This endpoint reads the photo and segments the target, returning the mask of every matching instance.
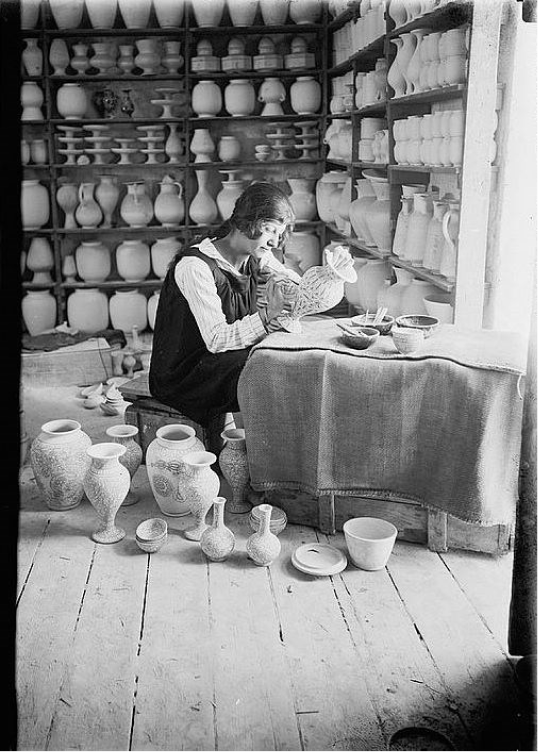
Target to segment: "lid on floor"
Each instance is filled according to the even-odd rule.
[[[302,545],[293,552],[291,560],[293,565],[302,572],[316,576],[327,576],[336,574],[344,569],[347,565],[347,558],[344,553],[329,544],[312,543]]]

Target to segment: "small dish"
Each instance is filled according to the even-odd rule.
[[[166,521],[161,518],[151,518],[140,523],[136,529],[135,535],[135,539],[140,549],[148,553],[155,553],[162,547],[167,540],[168,529]]]
[[[376,329],[372,327],[366,327],[356,326],[356,332],[346,331],[342,331],[341,338],[344,343],[348,346],[355,349],[366,349],[374,343],[380,335],[380,332]]]
[[[384,316],[380,323],[374,324],[375,314],[363,314],[351,318],[350,322],[352,326],[363,326],[372,327],[378,330],[381,335],[389,334],[395,321],[394,317],[387,315]]]
[[[439,324],[439,319],[433,316],[418,314],[413,315],[403,315],[396,318],[396,325],[403,328],[410,328],[422,331],[425,338],[429,337],[438,326]]]
[[[293,565],[301,572],[315,576],[328,576],[336,574],[342,571],[346,568],[348,562],[346,555],[339,550],[327,544],[314,543],[302,545],[293,552],[291,559]]]

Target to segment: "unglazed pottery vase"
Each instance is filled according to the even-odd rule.
[[[85,289],[77,289],[68,296],[67,301],[67,317],[69,326],[83,333],[92,334],[108,328],[109,318],[108,298],[105,293],[95,288],[87,288]]]
[[[429,222],[433,215],[433,205],[431,195],[426,193],[415,193],[413,196],[413,211],[410,217],[407,231],[405,247],[403,258],[414,266],[422,266],[423,259],[426,247],[426,240]]]
[[[112,266],[110,252],[107,246],[100,241],[82,241],[77,247],[75,251],[75,257],[78,273],[82,280],[89,283],[97,283],[104,282],[108,277],[111,271]]]
[[[183,459],[186,454],[198,451],[204,451],[204,445],[196,436],[194,428],[185,424],[168,424],[157,429],[156,436],[146,449],[146,468],[152,492],[161,512],[166,516],[177,517],[189,514],[185,488],[186,470]]]
[[[426,280],[413,278],[410,283],[405,288],[401,300],[401,307],[402,313],[399,315],[426,315],[427,311],[424,302],[424,297],[437,292],[436,286]]]
[[[196,176],[198,184],[198,189],[189,206],[189,217],[195,224],[200,225],[212,224],[218,218],[218,208],[215,201],[207,189],[208,173],[204,170],[196,170]]]
[[[205,451],[188,452],[183,457],[183,461],[187,467],[184,488],[188,507],[195,520],[195,525],[185,530],[185,537],[191,540],[199,541],[206,527],[205,520],[207,513],[219,493],[220,485],[220,480],[217,474],[211,467],[216,461],[217,457],[214,453]]]
[[[183,197],[183,186],[168,175],[159,183],[160,191],[155,200],[154,205],[154,209],[155,217],[163,227],[170,228],[176,226],[184,219],[185,213],[185,207]]]
[[[243,192],[244,186],[244,181],[240,180],[230,180],[226,181],[223,181],[221,189],[216,196],[215,199],[220,215],[223,221],[229,219],[232,214],[237,200]]]
[[[395,318],[398,316],[403,315],[403,311],[401,303],[403,293],[404,293],[406,286],[410,284],[413,278],[413,273],[405,269],[394,266],[394,271],[396,278],[396,283],[389,286],[384,295],[384,304],[388,309],[387,313]]]
[[[21,121],[32,120],[43,120],[44,118],[41,108],[44,101],[44,95],[42,90],[35,81],[24,81],[21,86],[20,91],[20,101],[22,108]]]
[[[57,309],[57,305],[56,300],[48,290],[37,290],[33,291],[28,291],[21,301],[21,310],[23,321],[28,331],[31,336],[36,336],[45,331],[52,329],[56,325]]]
[[[284,85],[277,77],[266,77],[263,81],[258,91],[258,101],[265,104],[260,114],[263,116],[276,116],[284,114],[283,108],[281,103],[286,99],[286,90]]]
[[[316,23],[320,17],[323,7],[322,0],[291,0],[289,7],[289,15],[291,20],[295,23],[299,24]]]
[[[316,218],[317,212],[316,198],[314,193],[315,179],[297,178],[288,178],[287,181],[291,189],[289,200],[294,210],[295,216],[297,221],[310,221]]]
[[[59,29],[75,29],[80,26],[82,19],[84,7],[84,0],[49,0],[50,9],[54,20]]]
[[[153,5],[158,24],[162,28],[168,28],[179,27],[181,24],[184,16],[185,0],[153,0]]]
[[[224,88],[224,105],[226,110],[230,115],[245,116],[252,114],[256,106],[256,95],[255,90],[251,82],[246,79],[234,79]]]
[[[200,117],[211,117],[216,115],[221,111],[223,101],[221,89],[214,81],[208,80],[199,80],[192,89],[191,98],[191,105],[194,112]]]
[[[397,218],[396,228],[393,240],[392,251],[394,255],[404,258],[407,232],[412,211],[413,199],[412,197],[402,197],[401,200],[402,207]]]
[[[237,27],[247,27],[253,24],[258,6],[258,0],[227,0],[228,11],[233,25]]]
[[[151,0],[118,0],[121,16],[126,28],[131,29],[147,29],[151,8]]]
[[[58,419],[42,424],[40,433],[32,443],[30,450],[31,463],[38,488],[45,502],[50,509],[62,511],[79,506],[84,493],[83,481],[90,464],[90,459],[86,452],[92,443],[90,437],[83,431],[79,422],[68,419]]]
[[[109,175],[100,175],[99,182],[95,188],[95,197],[103,213],[104,218],[102,227],[109,228],[112,226],[112,216],[118,202],[120,192],[118,187],[116,177]]]
[[[54,256],[49,241],[43,237],[34,236],[31,241],[27,252],[26,265],[29,270],[33,272],[32,284],[52,284],[51,270],[54,268]]]
[[[143,455],[142,449],[136,439],[139,433],[139,429],[135,426],[126,424],[120,424],[106,428],[106,435],[110,437],[111,441],[125,447],[125,453],[119,457],[120,464],[127,468],[130,476],[131,484],[128,493],[121,506],[128,506],[134,504],[139,501],[139,495],[132,489],[132,480],[141,463]]]
[[[41,0],[22,0],[20,3],[20,9],[21,29],[25,30],[35,28],[39,19],[40,9],[42,3]]]
[[[160,238],[156,240],[151,247],[150,252],[152,269],[154,273],[159,279],[164,280],[170,263],[174,257],[176,253],[181,247],[181,242],[176,238],[171,237],[169,238]]]
[[[358,240],[364,243],[368,246],[375,246],[375,241],[371,234],[366,221],[366,213],[371,204],[375,202],[376,198],[372,184],[368,179],[364,178],[356,179],[356,184],[357,198],[352,201],[349,208],[349,217],[351,225],[356,235]]]
[[[48,189],[41,183],[37,180],[26,179],[21,181],[21,198],[20,196],[22,225],[24,230],[36,230],[41,228],[48,223],[50,216],[50,201]]]
[[[391,250],[390,208],[390,185],[387,180],[372,179],[372,187],[376,195],[376,199],[368,208],[364,216],[370,233],[379,251],[384,254],[389,255]]]
[[[259,3],[263,21],[266,26],[270,26],[281,25],[285,23],[287,18],[290,0],[259,0]]]
[[[276,535],[270,531],[270,522],[272,506],[268,504],[262,504],[257,507],[261,515],[261,520],[259,530],[251,535],[247,540],[246,545],[246,550],[249,557],[257,566],[269,566],[279,555],[281,551],[281,545],[280,541]]]
[[[134,227],[146,227],[152,219],[154,214],[153,205],[150,198],[146,193],[146,187],[144,182],[140,181],[126,183],[127,193],[121,202],[120,207],[120,215],[127,225]]]
[[[151,270],[151,265],[150,250],[148,245],[140,239],[129,239],[122,242],[116,249],[116,265],[118,273],[125,281],[133,283],[143,281],[148,277]]]
[[[225,8],[225,0],[196,0],[192,6],[196,22],[199,27],[215,27],[219,25]]]
[[[84,490],[98,517],[98,527],[92,534],[92,539],[98,543],[105,544],[115,543],[125,538],[125,531],[115,525],[115,517],[130,489],[130,478],[129,471],[119,461],[126,451],[125,447],[114,442],[104,442],[93,445],[86,450],[91,461],[90,466],[84,480]]]
[[[294,306],[290,314],[279,317],[279,322],[284,329],[293,333],[302,333],[302,328],[300,320],[303,316],[324,312],[335,306],[342,298],[344,294],[344,283],[356,281],[356,273],[352,266],[341,271],[336,269],[328,262],[323,266],[315,266],[307,270],[301,279]]]
[[[284,262],[291,260],[299,267],[301,275],[310,268],[321,264],[321,251],[319,238],[315,233],[304,231],[293,231],[286,240]]]
[[[94,29],[109,29],[113,28],[117,10],[117,0],[85,0],[86,8],[89,18],[91,24]]]
[[[27,75],[32,76],[38,76],[42,75],[43,69],[43,54],[41,48],[37,45],[38,40],[34,38],[27,38],[23,40],[25,42],[26,46],[21,54],[21,58]]]
[[[79,204],[75,211],[75,219],[80,227],[90,229],[96,228],[103,221],[103,214],[99,205],[94,197],[95,183],[82,183],[79,187]]]
[[[225,443],[219,455],[219,465],[224,476],[232,490],[232,499],[227,506],[231,513],[243,513],[251,510],[251,505],[246,499],[246,492],[250,476],[247,453],[245,434],[244,428],[225,429],[220,435]]]
[[[219,562],[226,560],[235,548],[235,537],[233,533],[224,523],[224,510],[226,502],[226,498],[218,496],[213,503],[213,524],[203,532],[200,541],[201,548],[205,555],[212,561]]]
[[[362,305],[364,309],[373,312],[377,309],[377,299],[380,289],[384,287],[384,281],[390,276],[390,266],[384,261],[380,259],[369,259],[367,263],[363,264],[357,272],[357,279],[359,287],[359,293]]]
[[[165,153],[168,158],[168,163],[178,163],[180,158],[184,152],[184,148],[182,140],[178,132],[178,125],[175,123],[168,123],[169,133],[166,139],[164,146]]]
[[[80,85],[76,83],[66,83],[59,87],[56,96],[56,106],[59,114],[67,120],[72,119],[79,119],[84,117],[88,106],[88,99],[85,89]]]
[[[303,115],[313,114],[318,112],[321,105],[321,86],[317,80],[312,76],[299,76],[290,88],[290,102],[292,110],[298,114]]]
[[[397,47],[397,52],[395,57],[392,62],[387,74],[387,82],[394,92],[394,98],[398,98],[406,94],[406,81],[400,67],[399,55],[403,46],[403,40],[399,37],[395,37],[389,41]]]
[[[132,334],[133,327],[136,326],[139,332],[145,331],[147,324],[147,301],[145,295],[136,289],[128,290],[118,290],[111,296],[109,302],[109,312],[111,323],[113,328],[122,330],[125,334]]]

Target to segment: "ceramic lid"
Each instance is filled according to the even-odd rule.
[[[293,565],[302,572],[316,576],[327,576],[335,574],[343,570],[347,565],[347,558],[345,554],[331,545],[318,543],[315,542],[302,545],[293,552],[291,560]]]

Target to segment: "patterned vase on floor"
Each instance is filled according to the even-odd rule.
[[[205,522],[206,515],[218,494],[220,487],[220,479],[210,466],[216,462],[217,457],[214,453],[205,451],[188,452],[183,457],[183,461],[187,467],[184,487],[188,507],[195,520],[195,525],[185,530],[185,537],[191,540],[200,541],[201,537],[207,526]]]
[[[184,455],[197,451],[202,451],[206,448],[196,436],[194,428],[185,424],[170,424],[157,429],[156,436],[146,449],[146,467],[152,493],[162,513],[167,516],[177,517],[189,514],[184,485],[186,470],[183,460]]]
[[[130,478],[129,471],[119,461],[126,451],[125,447],[113,442],[104,442],[91,446],[86,450],[91,462],[83,482],[84,490],[98,517],[98,527],[92,534],[92,539],[98,543],[107,544],[115,543],[125,538],[125,531],[115,525],[115,517],[130,489]]]
[[[246,545],[246,550],[249,557],[257,566],[268,566],[279,556],[281,549],[281,545],[280,541],[276,535],[270,531],[270,522],[272,506],[268,504],[261,504],[257,507],[262,516],[259,530],[251,535],[248,539]]]
[[[30,450],[31,463],[38,488],[48,507],[53,510],[62,511],[79,506],[84,493],[83,481],[90,464],[90,459],[86,452],[92,443],[90,437],[83,431],[79,422],[68,419],[58,419],[42,424],[40,433],[32,443]]]
[[[200,542],[201,548],[204,553],[210,560],[218,562],[226,560],[235,548],[235,537],[233,533],[224,523],[224,509],[226,502],[225,497],[217,497],[213,503],[213,524],[203,532]]]
[[[246,492],[250,476],[246,446],[245,429],[234,428],[225,430],[220,434],[225,443],[219,457],[219,465],[224,476],[232,490],[232,499],[229,503],[228,508],[231,513],[243,513],[251,510],[251,505],[246,499]]]
[[[142,449],[136,439],[139,433],[139,429],[135,426],[127,424],[120,424],[106,428],[106,433],[112,441],[125,447],[125,453],[119,459],[120,463],[129,471],[131,482],[131,486],[122,506],[128,506],[139,502],[139,495],[132,488],[132,480],[141,463],[143,455]]]

